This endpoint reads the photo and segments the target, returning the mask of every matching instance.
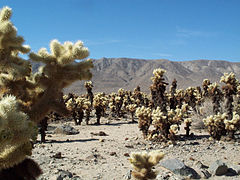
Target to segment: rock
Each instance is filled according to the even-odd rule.
[[[236,170],[237,175],[240,175],[240,165],[233,165],[229,167],[232,168],[235,172]]]
[[[228,170],[228,169],[227,165],[220,160],[217,160],[211,164],[209,168],[209,172],[213,174],[214,175],[220,176],[226,174]]]
[[[209,170],[204,169],[200,169],[202,170],[199,172],[201,172],[200,176],[205,179],[207,179],[211,177],[211,174],[207,171]]]
[[[131,176],[132,170],[129,170],[125,176],[124,175],[124,180],[130,180],[132,176],[132,174]]]
[[[197,161],[195,164],[196,167],[197,165],[197,168],[201,169],[205,169],[209,167],[205,165],[200,161]]]
[[[105,132],[101,131],[100,131],[97,133],[92,132],[89,134],[93,135],[98,136],[108,136]]]
[[[110,156],[116,156],[117,155],[116,152],[112,152],[111,151]]]
[[[101,138],[100,137],[99,142],[104,142],[105,140]]]
[[[178,175],[184,176],[188,176],[190,178],[194,178],[192,179],[199,178],[199,176],[197,172],[193,169],[185,165],[183,162],[176,158],[173,159],[169,159],[161,161],[160,162],[159,164],[165,168],[169,170]]]
[[[60,169],[59,174],[56,180],[65,180],[73,177],[73,174],[71,172],[63,170],[61,170]]]
[[[83,179],[78,176],[73,176],[75,177],[71,178],[71,180],[81,180]]]
[[[227,175],[232,176],[236,175],[240,175],[240,165],[236,165],[228,164],[227,167],[228,165],[228,170]]]
[[[54,133],[59,134],[72,135],[79,134],[79,131],[73,128],[72,126],[63,124],[63,125],[60,126],[55,129]]]
[[[134,148],[134,146],[132,145],[125,145],[126,148]]]
[[[156,180],[182,180],[186,179],[182,177],[177,175],[170,172],[163,171],[162,173],[161,171],[161,173],[157,175]]]
[[[51,157],[59,159],[63,158],[61,152],[59,152],[57,153]]]
[[[130,157],[129,153],[124,153],[125,158],[126,157]]]

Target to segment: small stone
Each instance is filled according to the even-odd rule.
[[[71,180],[81,180],[83,179],[78,176],[73,176],[75,177],[71,178]]]
[[[130,180],[132,176],[131,177],[132,170],[129,170],[125,176],[124,175],[124,180]]]
[[[227,173],[228,169],[227,165],[220,160],[218,160],[214,162],[210,165],[209,170],[213,175],[215,175],[219,176],[223,175]]]
[[[54,130],[54,133],[59,134],[72,135],[79,134],[79,131],[75,129],[71,126],[69,125],[64,124],[58,127]]]
[[[56,180],[63,180],[68,178],[72,178],[73,176],[71,172],[63,170],[60,170],[59,173],[59,175]]]
[[[181,161],[179,159],[175,158],[176,159],[169,159],[162,161],[161,160],[159,164],[165,168],[169,170],[178,175],[184,176],[188,176],[190,178],[198,178],[199,176],[195,170],[187,166]]]
[[[227,170],[233,173],[235,175],[240,175],[240,165],[236,165],[228,164],[229,169]]]
[[[130,157],[129,153],[124,153],[125,158],[126,157]]]
[[[100,131],[97,133],[92,132],[89,134],[93,135],[98,136],[108,136],[105,132],[101,131]]]
[[[197,165],[197,168],[201,169],[205,169],[209,167],[205,165],[200,161],[197,161],[195,164],[196,167]]]
[[[206,169],[202,169],[201,172],[201,177],[205,179],[207,179],[211,177],[211,175]]]
[[[59,159],[63,158],[61,152],[59,152],[57,153],[51,157]]]
[[[110,156],[113,156],[117,155],[116,152],[112,152],[111,151]]]
[[[104,142],[105,140],[101,138],[100,137],[99,142]]]
[[[125,147],[130,148],[134,148],[134,146],[132,145],[125,145]]]

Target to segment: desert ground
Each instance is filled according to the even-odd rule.
[[[200,129],[191,129],[195,136],[191,138],[185,138],[183,127],[178,134],[179,139],[175,145],[164,143],[147,141],[143,137],[141,131],[139,131],[137,123],[132,123],[129,117],[120,119],[118,118],[101,118],[101,125],[94,125],[95,121],[95,117],[91,117],[90,125],[86,125],[84,120],[80,126],[75,126],[73,121],[59,122],[49,123],[47,134],[46,143],[36,143],[33,152],[32,158],[39,163],[43,171],[42,176],[38,179],[43,180],[56,180],[61,170],[65,170],[72,173],[73,177],[78,176],[78,179],[87,180],[115,180],[130,179],[130,170],[133,169],[128,159],[131,152],[136,152],[156,150],[160,150],[165,153],[164,159],[177,158],[182,161],[188,166],[194,169],[198,172],[198,167],[199,161],[204,165],[208,166],[216,160],[221,160],[227,164],[240,165],[240,159],[239,153],[240,149],[240,141],[217,141],[209,140],[209,136],[206,130]],[[53,132],[55,128],[64,124],[70,125],[80,132],[79,134],[71,135],[57,134]],[[213,176],[209,179],[239,179],[239,176]],[[159,174],[166,170],[159,165],[155,167]]]

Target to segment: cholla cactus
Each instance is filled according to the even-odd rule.
[[[170,134],[169,133],[168,138],[173,142],[171,143],[175,144],[175,140],[177,139],[176,134],[178,133],[179,127],[177,124],[174,124],[170,126],[169,132]]]
[[[4,179],[9,179],[6,173],[4,175],[3,171],[11,174],[12,179],[36,179],[40,172],[38,166],[31,160],[26,157],[31,155],[32,145],[30,141],[34,138],[37,131],[35,123],[40,123],[47,114],[52,111],[66,115],[70,112],[66,108],[64,103],[62,89],[66,87],[75,81],[79,80],[90,79],[92,75],[89,69],[93,67],[92,61],[87,61],[75,62],[75,59],[83,59],[87,57],[89,53],[87,48],[84,47],[82,42],[73,43],[67,42],[62,45],[55,39],[50,44],[51,55],[44,47],[37,53],[30,53],[30,59],[41,62],[44,64],[34,76],[31,71],[31,65],[29,61],[25,61],[17,55],[20,53],[28,53],[31,47],[23,45],[24,41],[23,37],[17,36],[17,30],[10,21],[11,13],[11,8],[5,7],[0,11],[0,84],[3,90],[4,96],[0,103],[0,132],[1,136],[0,161],[0,177]],[[37,174],[28,171],[31,166],[24,166],[25,161],[31,164],[35,164],[31,170],[38,172]],[[23,168],[23,171],[16,173],[13,171],[18,171]],[[11,171],[6,170],[11,167]],[[14,96],[5,96],[9,94]]]
[[[208,97],[209,93],[208,95],[208,88],[210,84],[211,84],[209,79],[204,79],[202,83],[203,91],[203,97]]]
[[[178,127],[179,130],[179,126],[184,119],[189,117],[189,106],[186,104],[184,104],[181,109],[177,108],[176,110],[172,109],[171,109],[165,114],[161,111],[160,107],[157,107],[157,109],[153,110],[152,115],[153,122],[152,122],[155,128],[156,128],[154,132],[158,134],[160,138],[164,138],[161,140],[168,140],[166,139],[175,140],[176,138],[176,132],[175,134],[172,128],[172,130],[169,128],[177,127]],[[151,136],[155,136],[154,134]]]
[[[88,99],[84,99],[83,106],[81,107],[85,110],[86,118],[86,124],[88,125],[89,124],[90,116],[92,110],[92,106],[90,101]]]
[[[184,99],[187,104],[191,107],[192,107],[192,108],[196,113],[196,107],[197,97],[196,99],[198,91],[197,90],[195,87],[189,87],[185,90],[185,94]]]
[[[150,126],[151,122],[151,109],[149,108],[147,108],[143,106],[142,107],[138,107],[136,110],[136,116],[137,116],[139,120],[138,121],[138,126],[143,133],[143,136],[146,138],[148,134],[148,130]]]
[[[140,86],[138,86],[134,89],[132,97],[134,100],[138,107],[145,106],[143,105],[147,103],[144,102],[145,98],[144,96],[146,95],[142,92],[141,91]]]
[[[238,80],[235,78],[235,74],[231,72],[232,73],[224,73],[224,76],[222,76],[220,82],[222,82],[226,84],[226,85],[222,87],[224,94],[225,98],[227,99],[226,104],[226,106],[225,106],[227,110],[228,118],[229,120],[232,119],[233,111],[233,95],[236,95],[237,91],[237,88],[239,84]]]
[[[78,103],[76,101],[77,98],[75,94],[74,96],[72,93],[71,99],[70,99],[65,103],[67,108],[71,113],[74,121],[75,123],[75,125],[80,125],[81,122],[79,121],[78,116]]]
[[[170,88],[169,104],[171,110],[172,109],[176,109],[177,104],[177,100],[175,96],[175,95],[177,88],[177,83],[176,79],[174,79]]]
[[[92,107],[93,102],[94,94],[93,96],[92,90],[93,86],[92,81],[86,81],[88,82],[84,82],[86,83],[84,84],[87,90],[87,97],[90,101]]]
[[[154,179],[156,178],[157,174],[156,172],[152,170],[153,166],[157,165],[162,158],[164,157],[164,152],[163,154],[160,150],[156,150],[148,153],[146,151],[142,152],[132,152],[129,159],[134,169],[134,170],[132,173],[133,177],[139,180],[143,180]]]
[[[186,118],[185,120],[184,118],[184,122],[185,126],[184,128],[186,131],[186,135],[187,137],[190,136],[190,127],[192,123],[192,119],[190,118]]]
[[[29,118],[27,114],[21,111],[19,104],[14,96],[8,95],[10,96],[3,97],[0,103],[0,160],[0,170],[12,167],[17,164],[24,160],[27,156],[31,155],[32,146],[29,140],[36,140],[37,136],[37,128],[35,123],[29,120]]]
[[[116,94],[115,98],[116,112],[118,117],[122,117],[123,115],[123,113],[121,111],[121,107],[122,109],[124,97],[126,93],[124,90],[125,89],[120,88],[118,91],[118,94]]]
[[[167,99],[165,95],[166,85],[167,87],[168,83],[164,82],[164,80],[163,76],[166,71],[162,69],[158,68],[160,69],[155,69],[153,72],[154,75],[151,79],[153,83],[150,88],[151,90],[152,100],[154,104],[154,108],[157,108],[158,105],[160,107],[162,112],[167,113],[166,106],[167,108]]]
[[[180,109],[184,101],[184,96],[185,94],[183,89],[177,89],[175,95],[174,95],[176,99],[177,103],[177,105]]]
[[[221,136],[226,135],[226,133],[224,121],[226,120],[227,116],[227,114],[225,113],[221,114],[219,113],[216,115],[211,115],[204,119],[203,120],[204,125],[208,127],[208,130],[212,138],[213,137],[215,139],[220,140]]]
[[[96,112],[95,113],[97,117],[97,121],[96,124],[99,125],[100,125],[100,118],[102,117],[105,106],[106,108],[107,103],[107,99],[104,95],[103,93],[98,93],[94,96],[93,103],[93,107],[94,107]]]
[[[166,137],[167,137],[169,133],[170,123],[169,123],[167,118],[169,118],[161,111],[160,107],[156,107],[158,108],[152,111],[152,118],[153,122],[152,122],[154,126],[155,127],[157,132],[162,132],[162,134]]]
[[[131,104],[127,105],[126,109],[127,107],[127,109],[131,114],[132,122],[137,122],[134,120],[134,116],[137,106],[136,104]]]
[[[235,112],[233,112],[233,118],[230,120],[225,119],[224,122],[226,131],[228,132],[229,136],[229,137],[233,139],[234,137],[235,132],[239,130],[240,128],[240,116]]]
[[[221,107],[220,103],[223,99],[223,94],[219,88],[219,85],[216,83],[212,83],[214,84],[210,84],[208,87],[208,93],[212,100],[213,106],[213,111],[215,115],[219,113],[220,113],[220,109]]]

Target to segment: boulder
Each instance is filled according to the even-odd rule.
[[[190,178],[195,179],[199,178],[199,176],[197,172],[193,169],[185,165],[183,162],[176,158],[172,159],[169,159],[161,161],[160,162],[159,164],[165,168],[178,175],[184,176],[188,176]]]
[[[63,125],[60,126],[55,129],[54,133],[59,134],[72,135],[79,134],[79,131],[73,128],[72,126],[63,124]]]
[[[209,172],[213,174],[214,175],[215,175],[219,176],[224,175],[228,172],[228,168],[227,165],[220,160],[217,160],[213,162],[209,167]]]

